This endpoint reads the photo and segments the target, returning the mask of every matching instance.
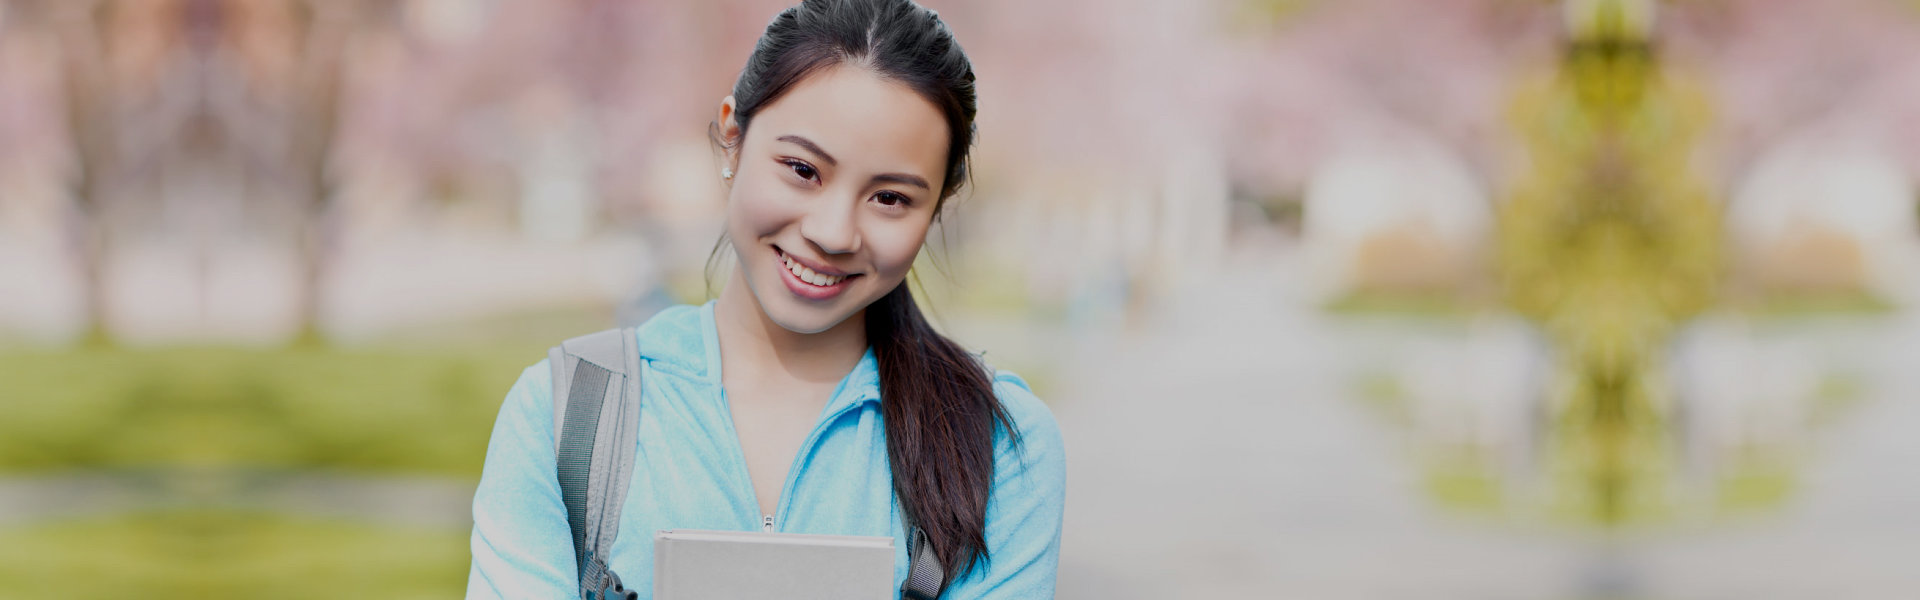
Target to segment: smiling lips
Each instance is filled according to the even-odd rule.
[[[859,274],[846,275],[821,273],[796,260],[776,247],[777,258],[781,261],[784,273],[782,278],[792,292],[801,297],[816,300],[830,299],[838,295],[848,287],[846,283],[850,280],[856,278]]]

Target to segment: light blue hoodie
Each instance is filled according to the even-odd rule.
[[[653,533],[664,528],[761,531],[762,519],[723,391],[712,301],[700,306],[676,306],[659,313],[637,329],[643,364],[643,403],[636,463],[609,566],[644,599],[652,593]],[[549,369],[545,360],[526,369],[508,392],[495,425],[474,502],[468,598],[567,598],[577,594],[577,579],[569,529],[556,478]],[[888,536],[895,538],[895,590],[907,574],[907,542],[887,456],[876,360],[870,349],[837,387],[791,465],[772,524],[777,532]],[[1018,453],[1002,428],[995,427],[995,470],[984,531],[990,557],[947,588],[944,599],[1053,597],[1062,520],[1065,469],[1061,436],[1053,416],[1018,376],[1001,370],[992,386],[1021,433]]]

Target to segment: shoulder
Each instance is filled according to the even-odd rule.
[[[636,327],[642,339],[699,336],[702,323],[702,305],[680,304],[662,309]]]
[[[1059,426],[1051,410],[1032,390],[1028,383],[1018,375],[1010,371],[996,369],[992,384],[995,394],[1017,431],[1017,439],[1011,438],[996,428],[996,462],[1020,467],[1022,471],[1038,467],[1044,471],[1054,472],[1063,470],[1065,457],[1064,443]]]
[[[507,393],[500,415],[502,419],[511,418],[528,424],[540,430],[550,427],[552,420],[552,377],[549,360],[544,358],[529,366],[525,367]]]
[[[710,338],[712,327],[709,305],[688,305],[682,304],[661,310],[636,327],[639,349],[642,356],[650,362],[656,371],[669,372],[695,378],[705,377],[710,368],[708,346],[718,343]]]
[[[1048,430],[1057,431],[1057,424],[1050,409],[1032,390],[1030,385],[1022,378],[1013,372],[1001,369],[995,369],[992,386],[998,400],[1023,433],[1029,430]]]
[[[537,392],[544,396],[550,392],[552,376],[550,362],[548,358],[542,358],[535,363],[524,368],[513,387],[518,389],[522,388],[528,392]]]
[[[641,343],[642,354],[652,358],[666,354],[682,355],[678,346],[685,345],[689,336],[698,339],[700,322],[700,307],[695,305],[676,305],[659,311],[639,325],[632,328]],[[533,414],[550,414],[553,386],[552,357],[551,353],[523,369],[509,393],[509,403],[516,400]],[[561,340],[555,340],[549,348],[557,348],[563,343],[605,333],[611,330],[603,330]]]

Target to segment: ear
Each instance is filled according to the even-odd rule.
[[[741,137],[741,130],[736,119],[736,102],[733,96],[728,95],[721,100],[715,122],[717,124],[719,137],[723,148],[725,167],[737,172],[738,168]]]

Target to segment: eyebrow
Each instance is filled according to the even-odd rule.
[[[887,173],[874,176],[871,181],[876,183],[883,182],[897,183],[904,185],[912,185],[931,191],[930,185],[923,178],[912,175],[897,173]]]
[[[778,141],[783,141],[795,144],[815,154],[830,166],[837,166],[837,160],[812,141],[797,135],[784,135],[777,138]]]
[[[824,162],[831,166],[837,166],[837,160],[809,139],[796,135],[784,135],[775,139],[795,144],[816,155]],[[914,175],[899,173],[885,173],[874,176],[871,181],[876,183],[885,182],[916,186],[926,190],[931,190],[931,186],[924,178]]]

